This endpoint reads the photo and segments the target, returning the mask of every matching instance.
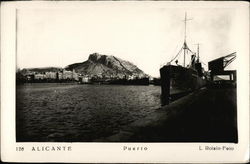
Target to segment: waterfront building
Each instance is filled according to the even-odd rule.
[[[63,78],[63,73],[59,71],[60,72],[55,73],[57,74],[56,77],[57,75],[56,79],[58,80],[62,80]]]
[[[44,72],[34,71],[24,70],[23,73],[22,71],[18,77],[20,79],[22,75],[24,81],[31,82],[36,81],[40,81],[40,80],[48,82],[59,81],[65,80],[70,81],[79,81],[79,74],[74,71],[76,70],[68,71],[64,69],[63,70],[55,71],[50,71]]]
[[[128,78],[128,80],[132,80],[136,79],[136,76],[134,75],[129,75]]]
[[[82,81],[80,82],[85,83],[90,83],[90,78],[86,76],[83,76],[82,79]]]
[[[73,79],[73,75],[71,71],[68,71],[64,69],[62,73],[62,78],[65,79],[71,79],[69,80]]]
[[[34,79],[37,80],[41,80],[46,79],[46,75],[41,73],[38,73],[34,75]]]
[[[46,79],[56,79],[57,75],[56,76],[56,72],[45,72]]]
[[[79,81],[79,75],[75,72],[74,68],[72,72],[72,77],[75,81]]]

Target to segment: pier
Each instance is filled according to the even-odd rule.
[[[96,141],[117,142],[189,142],[226,142],[236,143],[238,142],[237,127],[237,111],[236,92],[236,88],[232,86],[222,86],[214,85],[209,87],[205,87],[199,90],[189,94],[167,105],[160,108],[149,116],[124,127],[119,133],[109,137],[96,140]]]

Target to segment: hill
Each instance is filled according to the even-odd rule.
[[[76,63],[69,65],[65,68],[68,70],[73,70],[73,69],[78,73],[82,73],[80,74],[92,76],[97,75],[117,77],[132,76],[141,77],[145,77],[149,75],[147,75],[135,65],[128,61],[123,60],[114,56],[103,55],[96,53],[92,53],[94,54],[90,54],[88,60],[81,63]]]

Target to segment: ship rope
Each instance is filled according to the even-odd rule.
[[[181,53],[185,46],[185,49],[186,49],[190,52],[192,53],[190,54],[195,54],[192,50],[191,51],[187,45],[186,46],[184,44],[183,47],[182,47],[174,58],[170,60],[170,63],[174,61]]]
[[[172,59],[171,59],[170,63],[176,59],[181,53],[183,49],[183,47],[182,47],[175,57]]]

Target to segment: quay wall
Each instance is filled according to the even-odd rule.
[[[134,122],[120,130],[120,132],[112,136],[95,140],[95,142],[103,141],[106,142],[231,142],[236,143],[238,142],[237,127],[237,113],[236,92],[235,88],[203,88],[179,99],[166,106],[161,107],[149,116],[146,117]]]

